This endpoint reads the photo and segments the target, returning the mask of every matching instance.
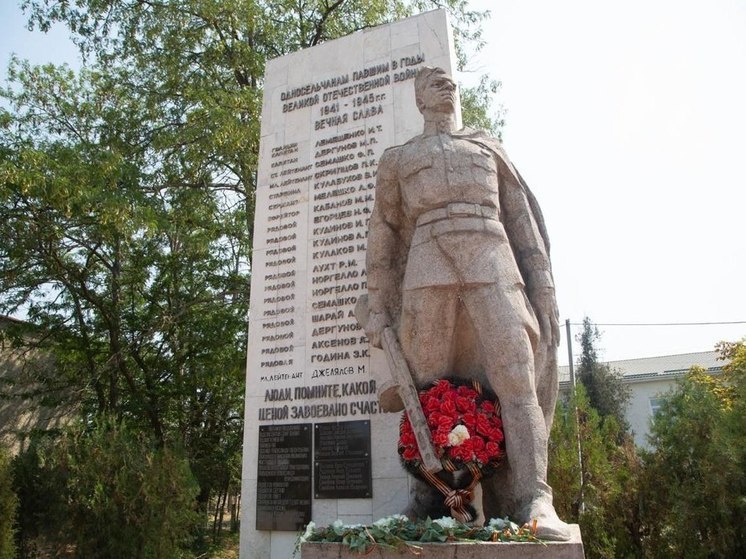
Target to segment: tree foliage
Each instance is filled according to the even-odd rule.
[[[625,418],[625,413],[629,397],[629,390],[622,382],[621,375],[599,361],[597,342],[601,338],[597,328],[587,316],[583,322],[583,329],[577,340],[581,343],[581,354],[577,364],[578,383],[567,400],[559,402],[556,411],[554,425],[550,438],[549,481],[555,492],[555,504],[561,517],[580,524],[587,557],[639,557],[642,553],[642,529],[639,506],[638,481],[641,475],[641,464]]]
[[[35,557],[43,549],[53,557],[71,544],[75,557],[110,559],[139,557],[157,559],[182,556],[192,543],[195,527],[200,520],[195,510],[197,487],[186,459],[177,452],[166,448],[157,448],[149,437],[135,431],[124,422],[108,417],[101,417],[91,426],[78,425],[68,429],[53,446],[47,441],[38,441],[17,458],[15,468],[18,488],[26,503],[19,522],[24,557]]]
[[[11,463],[9,454],[1,442],[0,445],[0,559],[14,559],[16,551],[14,536],[15,531],[14,527],[18,502],[17,497],[13,489]]]
[[[459,59],[464,64],[468,47],[479,46],[483,13],[469,9],[467,0],[362,0],[305,2],[238,0],[22,0],[31,26],[45,31],[53,24],[65,24],[87,63],[78,73],[65,66],[34,66],[15,59],[11,64],[0,110],[0,314],[25,313],[39,335],[30,338],[17,331],[15,337],[53,354],[56,366],[50,374],[40,371],[34,381],[45,387],[45,397],[75,401],[86,425],[93,429],[97,416],[123,419],[163,448],[183,447],[200,486],[199,499],[204,508],[210,496],[237,482],[242,433],[244,364],[263,72],[266,60],[426,9],[447,7],[456,25]],[[489,124],[488,87],[485,81],[466,108],[485,126]]]
[[[640,459],[629,435],[622,431],[612,416],[602,418],[587,396],[581,382],[573,399],[558,405],[550,441],[549,481],[554,490],[556,507],[562,518],[580,523],[586,552],[589,557],[710,558],[743,556],[746,551],[746,532],[743,528],[746,503],[746,342],[720,344],[721,357],[726,361],[722,375],[715,375],[694,367],[665,399],[652,424],[650,439],[651,450],[641,451]],[[580,446],[582,459],[577,458]]]
[[[579,380],[585,387],[590,403],[598,412],[602,418],[613,418],[623,431],[629,431],[629,426],[625,414],[630,396],[630,390],[623,382],[621,373],[610,368],[608,364],[599,361],[597,343],[601,336],[598,329],[589,318],[585,317],[583,321],[583,330],[577,338],[581,345],[581,354],[577,367],[577,376]]]
[[[59,2],[55,0],[23,0],[32,24],[45,31],[56,21],[67,25],[83,54],[105,68],[116,67],[127,70],[120,78],[139,96],[147,96],[163,130],[159,133],[201,161],[206,162],[246,197],[249,208],[253,207],[254,173],[257,159],[262,82],[266,60],[420,12],[440,8],[447,9],[454,25],[458,68],[465,69],[470,53],[483,45],[482,24],[489,13],[471,9],[468,0],[312,0],[305,2],[282,0],[259,2],[255,0],[128,0]],[[497,85],[484,77],[478,86],[461,89],[465,101],[465,122],[478,125],[498,135],[502,124],[502,110],[496,118],[489,115]]]
[[[23,559],[36,557],[47,552],[65,538],[59,532],[64,525],[66,514],[66,477],[62,470],[51,466],[50,458],[54,450],[53,438],[47,434],[37,433],[31,437],[28,445],[14,458],[12,463],[14,486],[19,502],[16,526],[19,557]]]
[[[649,557],[738,557],[746,555],[746,533],[743,522],[746,512],[746,343],[721,344],[722,357],[730,360],[721,376],[712,376],[700,368],[693,368],[672,394],[664,400],[653,422],[650,438],[654,450],[644,455],[645,471],[642,488],[648,552]]]
[[[604,421],[591,403],[583,385],[579,384],[570,399],[558,403],[549,445],[549,466],[548,479],[555,496],[554,503],[560,517],[567,521],[580,524],[586,554],[589,558],[620,557],[637,557],[641,552],[640,527],[636,487],[641,468],[632,439],[624,433],[612,417]]]
[[[495,108],[492,104],[494,98],[500,90],[501,82],[489,79],[488,75],[483,75],[477,86],[470,88],[461,88],[461,103],[464,126],[486,131],[498,139],[502,139],[502,130],[505,124],[505,110],[501,105]]]
[[[0,238],[0,288],[4,313],[24,308],[33,324],[42,326],[45,335],[32,341],[55,356],[51,377],[33,379],[50,388],[59,387],[58,397],[75,399],[86,418],[109,413],[128,418],[160,444],[178,444],[187,449],[207,500],[225,455],[240,448],[245,325],[248,302],[248,282],[245,207],[213,183],[209,171],[171,159],[180,157],[172,146],[162,153],[147,99],[137,98],[118,78],[119,70],[83,70],[78,76],[64,68],[16,63],[9,74],[16,88],[5,91],[14,113],[5,115],[6,126],[0,131]]]

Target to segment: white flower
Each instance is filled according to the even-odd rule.
[[[494,530],[500,531],[504,529],[509,528],[513,532],[517,532],[519,526],[511,521],[506,516],[504,519],[494,518],[490,520],[488,526]]]
[[[379,528],[386,528],[398,523],[402,521],[407,521],[408,519],[405,515],[399,514],[395,514],[390,516],[382,518],[376,521],[373,525]]]
[[[470,438],[469,433],[467,429],[464,425],[456,425],[453,429],[448,436],[448,442],[450,446],[457,446],[461,445],[464,441]]]
[[[453,529],[457,527],[457,521],[450,517],[442,517],[442,518],[434,520],[433,519],[433,523],[440,525],[443,529]]]
[[[315,523],[311,520],[306,527],[305,531],[301,537],[300,538],[300,543],[303,543],[307,541],[312,535],[316,527]]]
[[[488,526],[493,529],[497,530],[501,530],[508,526],[509,523],[506,520],[498,518],[494,518],[489,521],[489,522]]]

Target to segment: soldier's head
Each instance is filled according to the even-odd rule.
[[[421,113],[431,112],[440,113],[454,113],[456,104],[456,84],[446,73],[442,68],[435,68],[425,66],[419,70],[415,78],[415,94],[417,107]]]

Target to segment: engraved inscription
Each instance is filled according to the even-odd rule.
[[[259,426],[256,514],[256,530],[267,530],[298,531],[311,520],[311,427],[305,424]]]
[[[372,493],[371,466],[370,421],[348,421],[336,423],[319,423],[314,426],[314,494],[315,498],[370,498]]]
[[[259,383],[291,382],[296,379],[324,385],[325,379],[352,377],[365,378],[369,353],[367,337],[362,333],[353,312],[358,296],[368,288],[364,265],[368,220],[373,207],[376,171],[388,122],[393,84],[410,78],[425,58],[420,52],[407,56],[363,65],[350,71],[286,89],[280,93],[281,112],[285,114],[307,114],[310,137],[302,142],[288,141],[269,147],[269,181],[258,186],[266,189],[266,224],[263,228],[265,251],[263,255],[264,277],[260,300],[263,304],[259,356]],[[358,400],[355,393],[347,389],[348,383],[332,384],[339,387],[338,401],[293,404],[294,394],[284,385],[265,388],[280,392],[263,392],[265,405],[257,412],[261,421],[378,414],[374,393],[366,400]],[[298,273],[301,265],[307,265],[307,272]]]

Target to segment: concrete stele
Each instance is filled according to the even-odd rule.
[[[357,297],[366,291],[365,264],[367,222],[372,210],[377,162],[386,147],[400,144],[421,132],[422,120],[414,101],[413,76],[421,65],[438,66],[453,74],[455,60],[452,34],[443,9],[371,29],[267,62],[265,77],[255,221],[245,408],[245,425],[242,488],[241,559],[264,557],[283,559],[290,557],[298,534],[290,531],[256,530],[259,426],[369,420],[371,435],[372,497],[364,499],[311,499],[312,519],[321,526],[339,519],[348,523],[369,523],[381,517],[400,512],[407,504],[410,480],[398,461],[395,442],[400,414],[385,414],[378,411],[371,370],[387,366],[380,350],[371,351],[353,313]],[[332,397],[308,397],[304,388],[326,387]]]

